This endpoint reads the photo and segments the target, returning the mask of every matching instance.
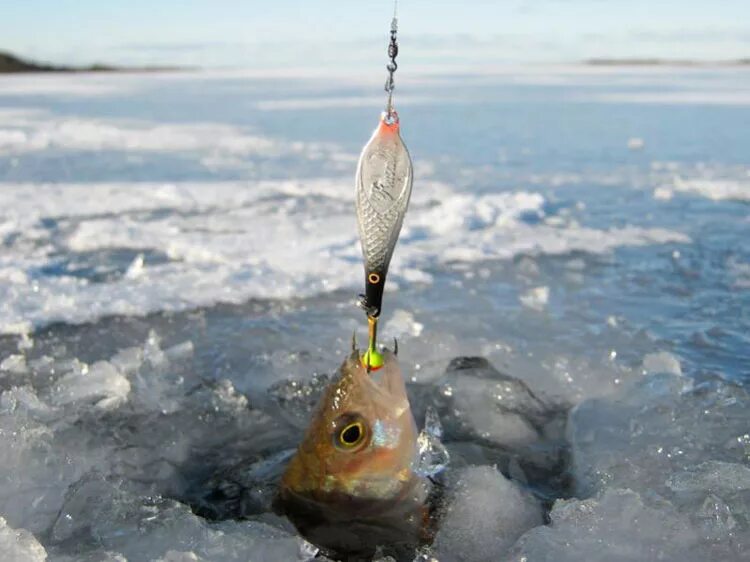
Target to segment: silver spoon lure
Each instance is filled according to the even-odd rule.
[[[413,178],[412,162],[408,151],[401,137],[399,117],[393,106],[394,73],[397,67],[396,58],[398,53],[397,34],[397,18],[394,14],[391,26],[391,38],[388,50],[390,61],[387,66],[389,74],[384,88],[388,94],[387,105],[373,134],[361,153],[356,174],[356,212],[365,268],[365,293],[360,296],[360,306],[367,312],[369,328],[369,342],[368,351],[363,357],[363,363],[370,368],[375,368],[380,355],[376,348],[377,319],[381,313],[384,288],[389,266],[400,232],[411,194]]]

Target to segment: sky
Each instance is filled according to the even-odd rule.
[[[0,50],[59,64],[88,64],[94,62],[137,65],[160,64],[240,68],[315,68],[352,67],[382,59],[393,8],[392,0],[150,0],[0,0]],[[750,0],[470,0],[449,2],[441,0],[399,0],[401,62],[421,66],[477,66],[510,63],[543,62],[574,62],[589,58],[619,58],[646,57],[712,60],[750,58]]]

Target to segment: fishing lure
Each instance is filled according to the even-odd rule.
[[[368,351],[362,356],[362,363],[369,371],[383,366],[383,358],[377,349],[377,321],[382,309],[382,301],[388,268],[397,242],[412,190],[413,172],[410,155],[401,137],[399,117],[393,106],[394,74],[397,68],[396,58],[398,54],[397,31],[398,22],[395,10],[390,32],[388,75],[384,88],[388,95],[386,109],[382,114],[378,126],[361,153],[356,174],[356,211],[365,269],[365,293],[360,296],[360,306],[367,312],[369,332]]]

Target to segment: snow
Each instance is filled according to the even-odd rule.
[[[18,530],[11,528],[3,517],[0,517],[0,551],[4,560],[8,562],[43,562],[47,560],[47,554],[45,550],[32,534],[23,529]]]
[[[655,182],[654,197],[661,200],[670,200],[677,194],[682,194],[702,197],[715,201],[750,201],[750,169],[745,165],[732,165],[712,163],[699,163],[693,166],[671,162],[663,162],[657,161],[652,163],[652,167]]]
[[[433,545],[433,550],[437,558],[444,561],[460,560],[466,562],[479,562],[501,558],[504,553],[525,531],[542,524],[541,508],[536,500],[492,467],[482,466],[463,469],[457,474],[453,496]]]
[[[246,183],[116,184],[6,184],[0,186],[0,230],[15,241],[0,258],[0,275],[7,280],[0,288],[3,333],[18,333],[55,321],[82,322],[113,314],[142,314],[158,310],[176,310],[222,302],[239,303],[251,298],[290,298],[355,288],[361,276],[349,181],[320,179],[306,182],[292,181]],[[430,283],[430,268],[451,263],[509,259],[524,255],[557,255],[580,251],[604,255],[619,247],[689,242],[686,235],[666,229],[628,226],[601,230],[569,224],[526,223],[527,216],[542,216],[545,200],[541,195],[522,191],[493,195],[458,195],[449,185],[423,182],[413,200],[393,265],[392,286],[401,280]],[[60,265],[59,250],[88,258],[105,278],[95,283],[74,274],[73,263]],[[118,249],[128,249],[133,255],[125,263],[110,262]],[[529,302],[540,307],[544,290]],[[140,255],[164,256],[152,264]],[[53,221],[57,228],[44,227],[44,221]],[[40,276],[47,269],[60,272]],[[409,332],[419,329],[414,322]]]

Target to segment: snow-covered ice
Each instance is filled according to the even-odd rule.
[[[747,153],[750,130],[743,126],[749,76],[738,69],[634,69],[547,67],[469,76],[414,75],[399,94],[403,132],[416,166],[413,198],[391,269],[380,334],[389,347],[394,336],[420,433],[420,472],[435,481],[436,536],[414,555],[419,562],[462,560],[562,561],[569,560],[744,560],[750,551],[750,479],[748,293],[750,274]],[[355,159],[381,108],[372,79],[265,76],[229,71],[197,74],[21,76],[0,79],[0,559],[57,562],[280,560],[336,560],[336,553],[320,553],[272,510],[275,482],[355,332],[362,342],[364,319],[353,303],[363,280],[352,202]]]
[[[483,466],[466,468],[457,474],[452,498],[442,521],[442,526],[435,539],[433,549],[439,560],[447,562],[455,561],[478,562],[501,558],[509,547],[526,531],[542,524],[542,512],[538,503],[529,493],[522,490],[492,467]]]

